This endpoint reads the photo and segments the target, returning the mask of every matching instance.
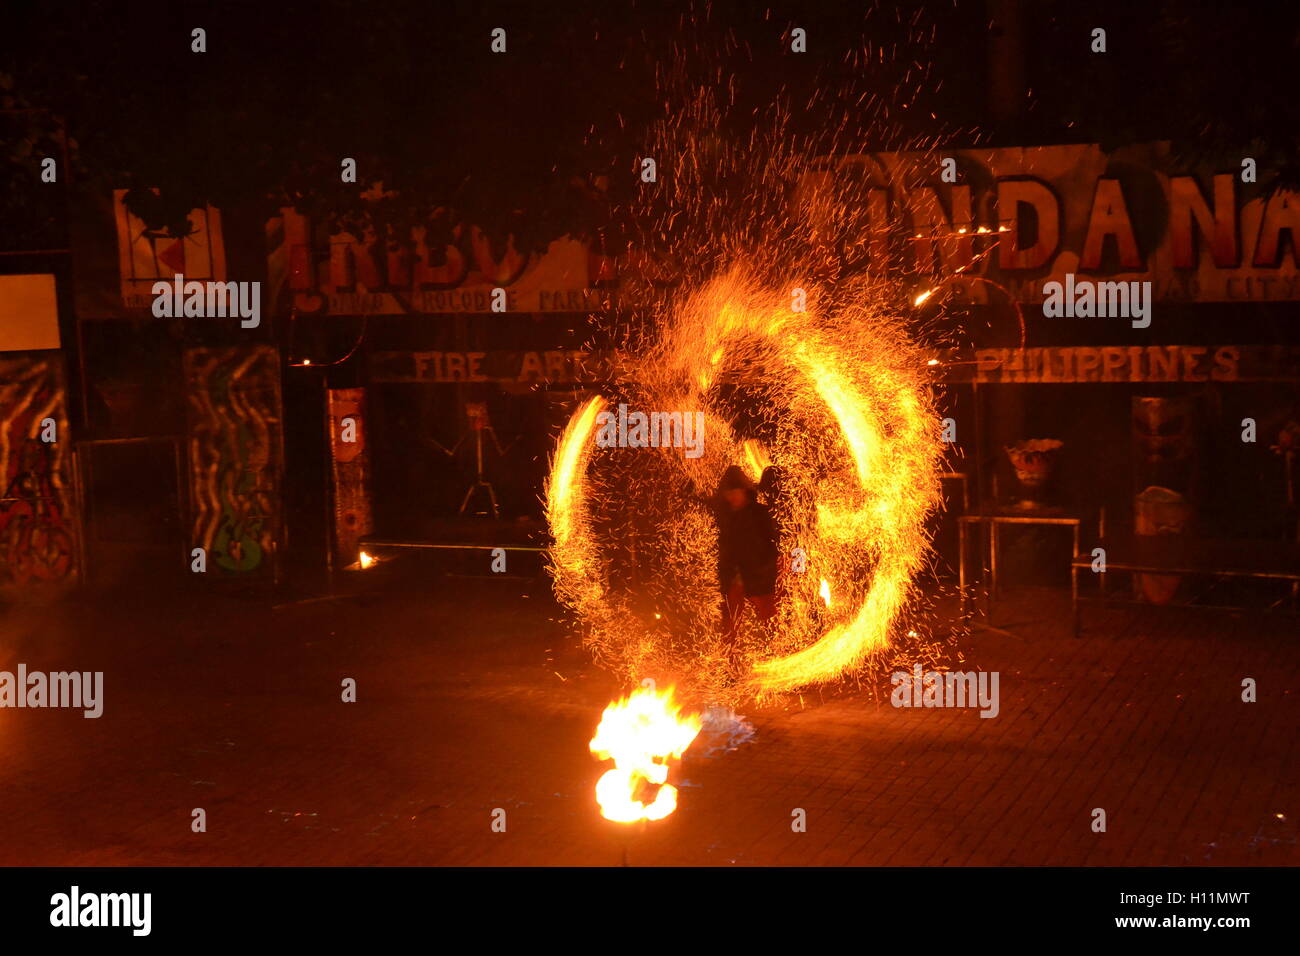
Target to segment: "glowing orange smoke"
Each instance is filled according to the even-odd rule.
[[[604,818],[623,823],[663,819],[676,809],[677,789],[667,783],[670,761],[679,760],[703,727],[699,715],[682,716],[680,707],[673,699],[673,687],[658,692],[654,687],[643,687],[606,707],[589,749],[601,760],[613,759],[615,766],[603,774],[596,786],[596,796]]]

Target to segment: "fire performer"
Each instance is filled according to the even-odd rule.
[[[713,511],[718,527],[718,582],[723,599],[722,630],[733,669],[738,665],[737,631],[746,601],[752,606],[759,621],[768,621],[776,614],[777,532],[769,507],[759,502],[756,488],[740,467],[732,465],[725,470],[714,497],[700,499]]]

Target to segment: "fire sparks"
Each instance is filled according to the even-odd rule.
[[[613,759],[615,766],[603,774],[596,786],[596,796],[604,818],[623,823],[664,819],[677,808],[677,789],[667,782],[671,761],[679,760],[699,733],[703,722],[698,715],[682,715],[680,705],[673,700],[673,687],[660,691],[652,687],[643,687],[607,706],[589,747],[600,760]]]
[[[881,313],[869,287],[839,289],[843,304],[837,314],[793,313],[738,271],[711,283],[680,307],[658,340],[647,345],[624,387],[641,407],[700,409],[707,415],[708,438],[702,459],[690,460],[671,449],[594,449],[594,419],[605,400],[595,397],[578,408],[559,442],[548,487],[547,511],[556,543],[550,554],[557,595],[582,618],[596,655],[634,675],[651,670],[673,670],[707,678],[721,666],[706,650],[717,637],[717,600],[713,566],[716,541],[710,518],[677,491],[685,479],[707,490],[730,463],[758,472],[770,462],[782,468],[781,498],[770,502],[782,527],[781,553],[802,547],[821,574],[788,574],[776,621],[767,639],[747,644],[748,688],[759,694],[792,690],[838,677],[885,648],[929,546],[923,521],[938,499],[939,425],[924,387],[925,356]],[[821,579],[837,581],[836,619],[829,625],[814,608],[829,603]],[[626,586],[633,561],[643,561],[640,590]],[[676,609],[666,620],[648,620],[650,607]]]
[[[756,483],[760,480],[764,471],[772,464],[770,455],[762,443],[754,439],[746,439],[742,444],[745,460],[745,468],[752,480]]]
[[[872,251],[863,269],[864,238],[879,233],[870,216],[872,180],[842,175],[828,157],[861,155],[862,98],[837,97],[827,104],[825,128],[796,130],[791,105],[782,99],[754,111],[741,106],[731,85],[710,78],[732,75],[711,61],[718,48],[687,46],[664,58],[657,80],[665,110],[646,132],[648,154],[683,157],[647,206],[638,200],[614,209],[628,241],[621,313],[609,330],[618,347],[619,382],[577,406],[557,445],[546,493],[546,512],[554,540],[548,556],[557,598],[573,612],[596,659],[632,680],[646,673],[669,673],[715,700],[770,696],[837,679],[882,657],[906,633],[899,623],[915,597],[913,580],[930,551],[925,519],[939,504],[940,425],[931,390],[935,352],[907,323],[922,321],[910,303],[935,305],[942,285],[922,263],[917,274]],[[721,635],[716,525],[699,500],[733,464],[757,483],[777,525],[782,568],[773,617],[760,626],[746,611],[730,644]],[[672,448],[597,448],[593,437],[597,412],[625,400],[630,407],[704,412],[707,436],[702,457],[688,459]],[[746,127],[747,137],[719,133]]]
[[[559,599],[589,619],[598,621],[605,615],[604,588],[600,581],[603,568],[599,552],[588,525],[588,491],[584,472],[593,446],[592,436],[596,418],[607,403],[597,395],[584,403],[574,415],[560,438],[546,487],[546,517],[553,538],[551,568],[554,589]]]

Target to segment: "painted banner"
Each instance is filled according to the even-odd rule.
[[[1267,180],[1266,171],[1244,166],[1223,170],[1178,169],[1165,142],[1104,151],[1097,144],[872,154],[829,159],[801,181],[798,202],[814,223],[832,224],[846,202],[860,206],[869,230],[841,252],[871,272],[908,272],[922,281],[941,279],[952,293],[982,304],[1008,296],[1019,302],[1042,302],[1047,281],[1064,282],[1066,274],[1117,281],[1150,281],[1157,301],[1271,301],[1300,299],[1300,193],[1280,191],[1269,197],[1255,179]]]
[[[211,206],[191,209],[185,217],[177,217],[150,198],[158,196],[158,190],[115,190],[108,196],[84,190],[77,198],[72,228],[75,305],[78,318],[152,317],[153,284],[183,275],[186,281],[226,281],[227,266],[220,211]]]
[[[128,190],[115,190],[113,194],[116,223],[122,300],[127,308],[151,308],[155,297],[152,291],[154,284],[160,280],[173,281],[177,275],[183,275],[186,281],[226,281],[226,268],[220,214],[212,205],[191,210],[183,226],[175,227],[142,219],[130,210],[125,200]]]
[[[603,381],[615,376],[616,358],[613,354],[572,350],[519,351],[498,350],[492,351],[386,351],[372,353],[369,361],[372,381],[393,383],[410,382],[448,383],[453,382],[485,382],[551,384]]]
[[[57,353],[31,353],[18,357],[0,357],[0,596],[11,598],[58,591],[75,582],[79,569],[79,520],[72,483],[72,444],[66,412],[66,393],[62,355]]]
[[[359,539],[374,530],[369,492],[369,456],[365,420],[365,388],[360,388],[328,389],[327,396],[334,505],[334,541],[336,558],[345,567],[358,561]]]
[[[1160,346],[1052,347],[1020,349],[996,348],[975,350],[973,362],[950,359],[941,361],[945,382],[1014,383],[1172,383],[1300,381],[1300,346],[1198,346]]]
[[[240,347],[186,350],[184,360],[187,403],[187,439],[192,503],[192,546],[206,549],[209,574],[215,569],[234,574],[271,574],[281,528],[280,493],[282,482],[282,427],[278,353],[270,346]]]
[[[408,219],[386,222],[368,215],[343,221],[313,221],[289,207],[267,223],[267,279],[271,302],[280,313],[295,309],[301,314],[493,313],[493,289],[505,290],[505,312],[590,312],[601,308],[610,293],[590,287],[593,259],[585,243],[568,237],[556,238],[541,255],[517,250],[512,236],[499,247],[476,226],[465,223],[449,224],[442,209],[413,226]]]
[[[1223,345],[1219,346],[1172,345],[1168,346],[1138,346],[995,348],[948,354],[934,361],[943,381],[950,384],[970,383],[1243,382],[1300,381],[1300,346]],[[559,385],[630,380],[618,353],[559,350],[527,352],[503,350],[499,351],[378,351],[370,356],[370,380],[380,383],[437,383],[484,382]],[[743,385],[747,373],[734,369],[723,380]]]

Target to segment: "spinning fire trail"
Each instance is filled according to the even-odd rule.
[[[923,383],[925,360],[896,325],[849,302],[835,316],[792,312],[734,276],[715,281],[688,302],[660,341],[633,370],[629,405],[705,413],[709,427],[704,456],[693,462],[676,449],[596,449],[595,419],[608,402],[596,395],[578,409],[560,439],[548,488],[548,516],[553,534],[552,571],[557,595],[580,617],[599,656],[637,678],[650,671],[684,674],[698,684],[717,683],[725,664],[718,638],[718,601],[712,575],[716,547],[707,515],[671,498],[684,481],[711,488],[728,464],[750,467],[746,450],[755,448],[783,470],[785,502],[778,507],[782,555],[806,554],[807,571],[783,573],[783,597],[773,634],[755,635],[746,645],[747,689],[758,694],[789,691],[842,676],[887,646],[929,548],[923,521],[937,502],[938,424]],[[617,585],[629,572],[618,565],[624,539],[635,539],[642,563],[658,570],[638,594]],[[739,434],[734,409],[738,389],[753,429],[770,435],[770,444]],[[646,592],[660,617],[646,620]],[[629,524],[610,512],[637,512]],[[747,377],[738,387],[729,386],[741,368]]]
[[[858,669],[889,646],[928,550],[924,521],[937,500],[938,425],[923,382],[924,360],[897,324],[873,312],[867,299],[842,303],[836,313],[794,312],[735,274],[710,284],[685,304],[624,386],[637,407],[704,412],[709,426],[704,455],[693,461],[674,448],[596,448],[595,422],[607,400],[597,395],[580,406],[560,439],[548,488],[548,516],[553,534],[552,569],[556,593],[579,617],[597,654],[635,679],[646,674],[681,674],[694,688],[721,695],[728,657],[718,634],[718,598],[711,579],[716,547],[707,516],[671,498],[685,478],[698,487],[711,487],[726,466],[770,458],[784,474],[784,502],[777,507],[781,555],[805,554],[806,570],[782,574],[781,603],[771,629],[752,628],[744,644],[745,673],[739,690],[757,695],[796,690]],[[617,759],[597,790],[603,812],[613,820],[657,819],[673,810],[675,794],[642,806],[634,798],[638,780],[664,784],[669,757],[678,757],[696,734],[677,720],[666,698],[643,692],[608,709],[591,748]],[[631,716],[621,752],[608,741]],[[644,580],[640,591],[619,586],[632,576]],[[619,563],[638,553],[638,574]],[[743,427],[768,436],[766,441],[741,433]]]
[[[737,107],[736,71],[688,70],[680,51],[661,79],[665,117],[649,132],[650,154],[675,160],[643,194],[653,203],[627,207],[630,272],[660,277],[644,295],[627,297],[643,305],[622,330],[621,383],[579,405],[559,439],[547,487],[546,511],[554,542],[549,557],[556,596],[574,613],[597,660],[635,683],[646,677],[675,680],[690,699],[734,702],[792,692],[883,664],[895,643],[911,639],[903,617],[915,606],[914,578],[929,557],[926,517],[939,505],[940,431],[925,352],[902,317],[910,296],[896,275],[890,282],[850,267],[869,230],[863,196],[814,165],[816,157],[863,150],[866,144],[848,139],[850,123],[830,123],[821,135],[794,134],[789,107],[779,101],[749,112]],[[775,615],[767,622],[745,621],[730,644],[723,638],[716,571],[717,533],[698,493],[713,489],[728,466],[740,466],[755,482],[770,462],[780,473],[780,492],[769,502],[780,537]],[[616,760],[597,788],[603,815],[615,820],[658,819],[672,812],[677,796],[665,786],[670,761],[679,758],[699,730],[699,720],[682,716],[670,693],[650,689],[610,705],[590,746],[596,755]],[[630,408],[705,416],[703,455],[686,456],[681,447],[596,447],[599,413],[624,403]]]

